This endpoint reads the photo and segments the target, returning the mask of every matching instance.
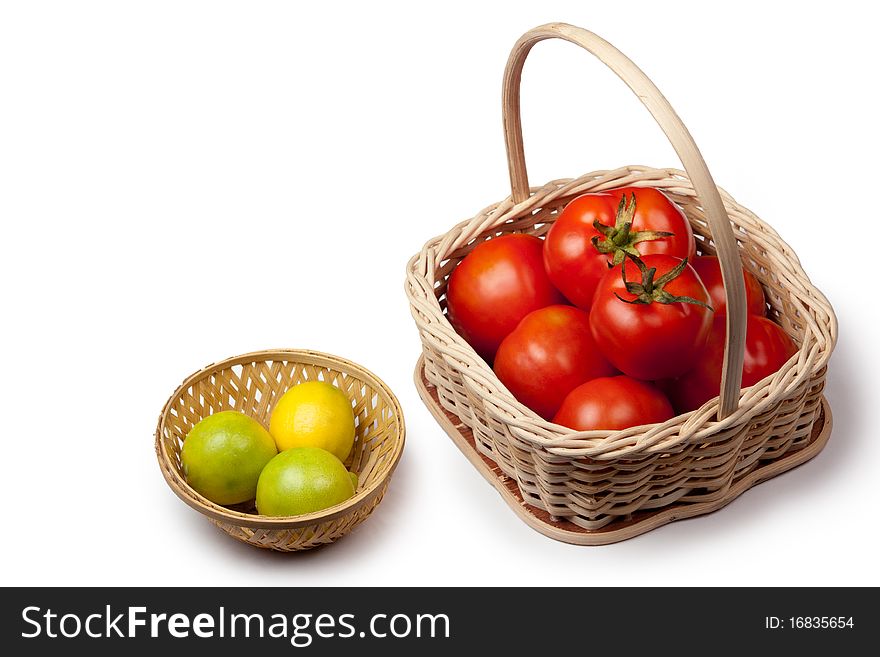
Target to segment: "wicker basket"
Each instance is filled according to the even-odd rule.
[[[288,552],[310,549],[337,540],[365,520],[383,498],[404,446],[405,434],[404,418],[396,397],[380,379],[362,367],[338,357],[312,351],[274,350],[246,354],[211,365],[189,376],[173,394],[163,408],[155,434],[155,450],[163,474],[170,487],[181,499],[231,536],[254,546]],[[237,410],[253,417],[266,426],[275,402],[287,389],[302,381],[325,380],[337,386],[353,400],[356,428],[354,447],[344,465],[358,474],[359,482],[355,496],[340,504],[318,512],[292,517],[272,517],[257,515],[252,503],[227,507],[210,502],[187,485],[182,472],[180,450],[185,437],[194,424],[213,413],[225,410]]]
[[[563,24],[549,24],[527,32],[514,46],[506,68],[503,87],[503,109],[512,195],[428,242],[408,264],[406,289],[424,349],[416,377],[422,396],[446,430],[476,464],[515,508],[518,502],[539,520],[530,524],[559,539],[582,544],[601,544],[628,538],[675,519],[703,513],[722,506],[751,485],[798,464],[821,449],[830,429],[830,413],[822,397],[827,363],[836,340],[836,318],[827,300],[810,282],[794,253],[769,226],[715,185],[691,136],[661,93],[635,65],[606,41],[583,29]],[[544,420],[514,399],[488,366],[452,328],[445,314],[445,289],[450,272],[479,242],[510,233],[546,234],[560,209],[577,195],[630,185],[659,187],[682,208],[692,224],[700,253],[719,255],[727,293],[728,335],[721,397],[664,423],[618,431],[575,432]],[[529,188],[524,160],[519,103],[521,71],[532,45],[549,38],[559,38],[583,47],[609,66],[640,98],[669,138],[687,171],[628,166]],[[770,314],[795,341],[800,349],[776,374],[747,389],[740,391],[746,312],[741,265],[753,273],[764,285]]]

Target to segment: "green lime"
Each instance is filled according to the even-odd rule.
[[[298,447],[282,451],[267,464],[260,475],[256,492],[256,506],[260,514],[271,516],[291,516],[315,512],[338,504],[354,496],[354,487],[349,473],[338,458],[324,449],[315,447]]]
[[[357,489],[359,481],[358,480],[358,476],[355,472],[349,471],[349,474],[353,484],[355,490]]]
[[[222,411],[204,418],[191,429],[185,438],[181,451],[181,459],[184,475],[189,485],[206,498],[218,504],[229,505],[254,499],[260,474],[264,467],[277,453],[275,442],[267,430],[253,418],[236,411]]]

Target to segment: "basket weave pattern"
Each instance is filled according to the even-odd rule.
[[[360,366],[340,358],[317,352],[279,350],[252,353],[211,365],[187,378],[169,399],[161,414],[155,437],[156,452],[164,476],[176,494],[234,538],[259,547],[283,551],[305,550],[335,541],[366,519],[383,498],[403,448],[405,431],[402,413],[396,398],[384,383]],[[182,470],[180,452],[185,436],[196,423],[214,413],[226,410],[242,411],[266,426],[275,403],[287,389],[299,383],[318,380],[335,384],[352,400],[356,427],[355,443],[344,465],[359,476],[358,488],[354,497],[326,510],[293,518],[275,518],[257,515],[252,503],[227,508],[209,501],[187,485]]]
[[[715,246],[694,188],[684,171],[631,166],[609,171],[599,171],[533,188],[530,198],[516,205],[511,198],[490,207],[431,241],[409,262],[406,289],[423,347],[426,378],[435,387],[442,406],[459,417],[473,431],[477,448],[516,481],[524,501],[586,529],[598,529],[640,510],[711,501],[724,496],[733,484],[764,462],[799,449],[807,443],[819,409],[827,364],[836,339],[836,321],[829,303],[809,280],[794,253],[769,226],[719,188],[723,204],[733,228],[742,264],[762,282],[769,305],[768,315],[780,324],[799,346],[799,351],[778,373],[741,393],[736,411],[718,421],[718,400],[661,424],[618,431],[575,432],[543,420],[513,398],[487,365],[453,329],[446,318],[445,288],[451,271],[479,242],[509,233],[545,234],[565,204],[579,194],[632,185],[658,187],[683,209],[692,225],[700,254],[715,254]]]

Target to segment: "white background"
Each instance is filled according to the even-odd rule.
[[[878,469],[876,237],[877,133],[877,18],[858,3],[730,3],[725,10],[704,2],[542,2],[497,3],[9,2],[0,9],[0,192],[3,368],[0,479],[4,504],[0,580],[7,585],[744,585],[878,585]],[[662,528],[621,544],[591,549],[553,542],[524,525],[466,461],[422,406],[410,378],[421,347],[403,290],[405,262],[426,240],[509,194],[500,120],[500,81],[509,48],[526,29],[556,19],[578,24],[603,35],[637,62],[665,93],[690,128],[718,182],[782,234],[837,310],[841,328],[827,383],[835,427],[828,448],[810,463],[752,490],[718,513]],[[408,444],[385,501],[359,530],[328,548],[296,556],[259,551],[228,538],[171,494],[153,455],[152,434],[160,408],[182,378],[204,365],[238,353],[273,347],[311,348],[343,355],[372,369],[396,391],[405,410]],[[567,43],[539,44],[525,67],[523,108],[527,154],[533,183],[626,164],[679,166],[671,147],[632,94],[593,58]]]

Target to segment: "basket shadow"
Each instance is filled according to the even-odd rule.
[[[722,508],[707,515],[677,521],[636,538],[633,542],[649,541],[656,539],[677,543],[684,537],[688,542],[705,540],[706,520],[711,519],[713,540],[739,537],[745,527],[761,523],[785,513],[785,506],[801,504],[797,500],[808,500],[818,495],[830,495],[842,476],[856,464],[865,452],[870,435],[865,429],[865,405],[867,401],[862,393],[862,382],[853,375],[861,370],[856,346],[844,343],[837,346],[831,358],[825,392],[833,413],[833,427],[827,446],[811,460],[751,488]]]
[[[366,550],[370,532],[363,532],[364,526],[354,528],[351,532],[334,542],[295,552],[287,552],[257,547],[231,537],[218,527],[202,519],[198,524],[199,539],[213,554],[245,561],[257,566],[265,566],[271,564],[282,564],[286,567],[296,568],[297,565],[303,566],[313,564],[317,560],[327,560],[327,555],[336,554],[332,559],[346,560],[346,553],[353,550],[361,554]],[[377,508],[376,513],[382,511]],[[348,558],[353,558],[349,553]]]
[[[335,571],[346,568],[343,564],[362,564],[366,555],[373,551],[387,549],[387,541],[393,540],[394,530],[394,518],[399,518],[408,497],[404,490],[408,487],[407,467],[399,467],[406,459],[405,453],[391,480],[389,488],[381,502],[362,523],[334,542],[295,552],[287,552],[257,547],[227,535],[223,530],[203,518],[195,518],[192,531],[199,532],[199,539],[213,554],[226,558],[241,560],[257,568],[274,568],[276,564],[294,572],[300,567],[308,567],[312,572],[320,564],[326,564]],[[290,585],[290,581],[279,581],[279,585]]]
[[[837,346],[830,360],[827,383],[825,393],[830,403],[833,415],[833,425],[832,432],[828,445],[814,460],[824,468],[837,471],[858,460],[865,453],[865,444],[872,441],[871,432],[867,431],[867,414],[866,409],[870,409],[869,401],[864,395],[865,386],[859,375],[865,358],[858,353],[857,346],[848,341]]]

